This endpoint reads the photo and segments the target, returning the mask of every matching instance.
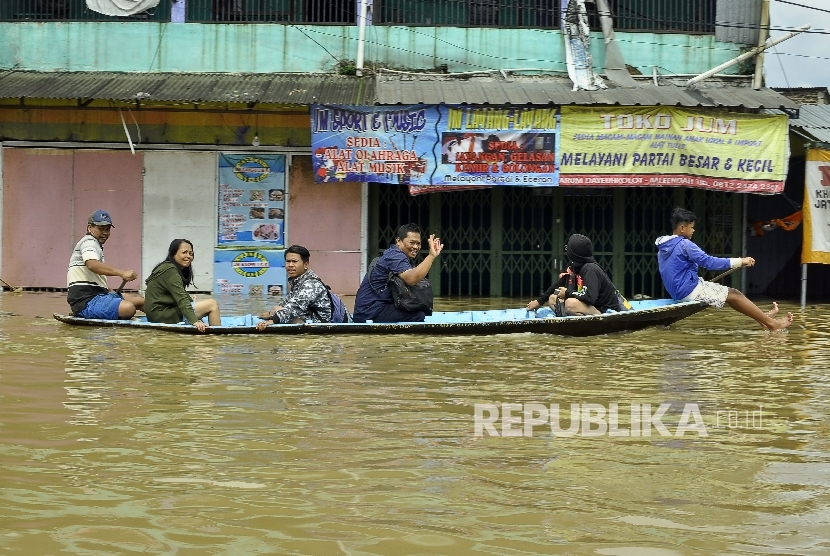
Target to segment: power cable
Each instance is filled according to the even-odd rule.
[[[465,61],[427,54],[398,46],[383,44],[378,41],[367,41],[372,47],[385,48],[420,56],[434,56],[437,61],[450,62],[465,66],[491,70],[493,69],[479,64],[475,64]],[[528,62],[541,62],[550,63],[560,66],[564,66],[565,62],[537,59],[500,56],[492,54],[475,51],[432,36],[435,39],[466,52],[487,58],[507,61]],[[715,50],[729,52],[735,52],[731,48],[715,48],[708,46],[684,45],[680,44],[670,45],[649,41],[637,41],[627,40],[617,35],[616,40],[627,43],[654,46],[659,46],[663,48],[688,48],[711,51]],[[830,57],[824,57],[775,51],[778,55],[799,57],[820,60],[830,60]],[[342,39],[342,35],[337,35],[314,29],[308,29],[315,33]],[[340,62],[337,58],[321,44],[303,32],[306,36],[326,51],[335,61]],[[665,68],[658,66],[657,67],[669,73],[675,73]],[[354,41],[358,39],[348,36],[348,40]],[[416,33],[431,36],[425,33],[414,31]],[[535,31],[544,31],[540,28]]]
[[[491,68],[461,60],[456,60],[433,55],[411,50],[400,46],[385,44],[377,44],[376,46],[399,51],[420,56],[427,56],[434,57],[438,60],[473,67],[491,70]],[[516,61],[526,61],[551,62],[548,60],[538,60],[522,58],[514,58],[492,55],[478,52],[462,48],[462,49],[474,54],[481,56],[495,58],[503,60]],[[314,29],[308,29],[314,33],[343,39],[342,35],[337,35]],[[565,66],[565,62],[555,61],[554,63]],[[347,37],[348,40],[355,41],[358,40],[353,37]]]
[[[435,36],[415,30],[410,31],[414,33],[425,36],[471,54],[492,59],[522,62],[539,62],[552,63],[550,59],[526,58],[501,56],[477,51],[450,42]],[[622,39],[617,35],[617,41],[638,44],[664,47],[690,48],[710,51],[714,50],[735,53],[734,48],[720,48],[702,45],[670,45],[649,41],[634,41]],[[376,41],[367,41],[373,46],[382,47],[420,56],[434,56],[402,47],[386,44],[382,44]],[[473,67],[488,69],[492,68],[463,61],[435,56],[436,59]],[[316,29],[309,29],[310,32],[342,39],[342,35],[337,35]],[[564,66],[565,62],[553,61],[553,63]],[[358,40],[352,37],[346,38],[351,41]],[[534,29],[534,31],[545,31],[540,29]]]
[[[828,13],[830,13],[830,10],[815,7],[793,2],[786,0],[775,0],[776,2],[795,6],[807,9]]]
[[[466,52],[480,56],[497,59],[516,61],[537,61],[546,62],[549,60],[543,60],[523,58],[516,58],[506,57],[488,54],[469,49],[427,33],[412,29],[412,33],[424,36]],[[682,44],[672,45],[650,41],[637,41],[624,38],[617,34],[616,41],[632,44],[638,44],[650,46],[659,46],[665,48],[669,47],[676,48],[690,48],[710,51],[714,50],[734,52],[733,48],[721,48],[704,45],[686,45]],[[718,26],[740,28],[755,29],[759,29],[760,26],[729,24],[718,24]],[[557,29],[527,29],[535,32],[548,33]],[[777,27],[771,27],[770,30],[777,31],[791,31],[796,29]],[[830,30],[815,30],[815,34],[830,34]],[[425,55],[417,52],[407,51],[414,54]],[[625,32],[618,29],[617,32]],[[812,31],[806,31],[807,34]]]
[[[152,72],[156,59],[158,56],[163,39],[165,33],[168,25],[161,25],[162,28],[160,34],[158,43],[153,57],[151,61],[150,67],[148,68],[148,72]]]
[[[786,56],[798,57],[803,58],[821,60],[830,60],[830,57],[824,57],[808,55],[800,54],[786,52],[782,52],[779,54]]]
[[[790,88],[790,86],[782,61],[781,63],[780,53],[778,52],[776,47],[774,45],[773,49],[775,53],[783,75],[788,88]]]
[[[307,34],[301,29],[295,25],[290,25],[290,27],[295,29],[305,36],[310,40],[319,46],[327,53],[339,64],[340,60],[321,44]]]
[[[526,62],[543,62],[550,63],[552,60],[500,56],[473,50],[427,33],[411,28],[412,33],[424,36],[462,51],[486,58],[509,61]],[[673,45],[651,41],[639,41],[628,39],[617,35],[616,39],[620,42],[665,48],[690,48],[699,50],[733,52],[733,48],[721,48],[704,45],[677,44]],[[387,44],[381,44],[377,37],[377,31],[375,27],[375,41],[367,41],[370,46],[377,48],[382,47],[420,56],[433,56],[438,60],[444,62],[451,62],[469,67],[485,68],[485,66],[464,61],[441,57]],[[749,25],[719,22],[715,22],[714,26],[749,29],[760,29],[759,25]],[[295,26],[291,25],[320,47],[336,61],[341,62],[331,52],[301,29]],[[316,29],[307,29],[312,32],[342,39],[342,35],[337,35]],[[804,32],[815,34],[830,34],[830,30],[822,29],[815,29]],[[675,21],[683,23],[693,23],[693,20],[664,18],[660,21]],[[781,27],[771,27],[770,31],[790,31],[795,29]],[[529,29],[535,32],[548,33],[559,29],[537,29]],[[654,21],[653,18],[642,17],[642,21]],[[562,62],[553,61],[559,65],[566,65]],[[357,39],[347,37],[352,41]],[[791,55],[788,53],[780,53],[784,55]],[[817,56],[816,59],[826,59]]]

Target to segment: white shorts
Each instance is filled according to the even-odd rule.
[[[715,308],[719,309],[723,308],[730,289],[726,286],[706,281],[700,278],[698,284],[691,293],[681,301],[696,301],[703,302]]]

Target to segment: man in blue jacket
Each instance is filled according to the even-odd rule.
[[[408,286],[413,286],[426,277],[433,263],[445,246],[432,233],[428,238],[429,252],[417,266],[413,266],[411,261],[420,254],[422,233],[416,224],[407,224],[400,227],[396,234],[395,243],[391,244],[378,259],[374,267],[364,278],[357,292],[354,307],[354,321],[360,323],[371,320],[375,323],[424,322],[426,315],[424,311],[408,311],[395,306],[391,291],[387,284],[390,273],[398,274]]]
[[[773,318],[778,312],[777,302],[769,313],[765,313],[741,293],[739,290],[704,280],[698,276],[698,266],[711,270],[726,270],[743,266],[754,266],[755,261],[753,257],[735,258],[722,258],[710,256],[691,241],[696,219],[695,214],[678,206],[671,213],[672,236],[663,236],[657,239],[659,270],[665,287],[672,299],[684,301],[700,301],[719,309],[726,303],[734,309],[754,319],[768,330],[773,331],[787,328],[793,321],[793,315],[789,312],[785,318]]]

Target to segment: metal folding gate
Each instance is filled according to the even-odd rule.
[[[549,286],[567,263],[564,257],[564,244],[571,234],[580,233],[590,237],[594,243],[595,258],[625,295],[631,297],[638,294],[654,297],[665,296],[657,266],[655,238],[670,233],[668,218],[673,206],[683,206],[697,213],[695,242],[711,254],[719,256],[740,256],[743,230],[741,197],[735,194],[678,188],[497,188],[429,194],[411,197],[405,186],[370,184],[370,257],[380,253],[393,242],[395,232],[401,224],[416,222],[427,234],[434,233],[442,239],[445,249],[429,276],[440,295],[534,297]]]

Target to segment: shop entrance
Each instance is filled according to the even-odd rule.
[[[418,224],[426,234],[434,233],[443,239],[445,250],[429,275],[438,294],[448,296],[480,296],[532,298],[548,287],[567,263],[564,259],[564,244],[571,233],[581,233],[593,239],[596,259],[626,296],[644,295],[657,298],[665,296],[658,270],[654,241],[658,236],[670,233],[668,219],[672,206],[683,206],[697,213],[695,242],[710,254],[717,256],[740,256],[742,237],[742,198],[736,194],[679,188],[530,188],[508,187],[410,196],[405,185],[370,184],[369,259],[388,248],[399,225],[411,222]],[[729,286],[734,275],[725,280]]]

